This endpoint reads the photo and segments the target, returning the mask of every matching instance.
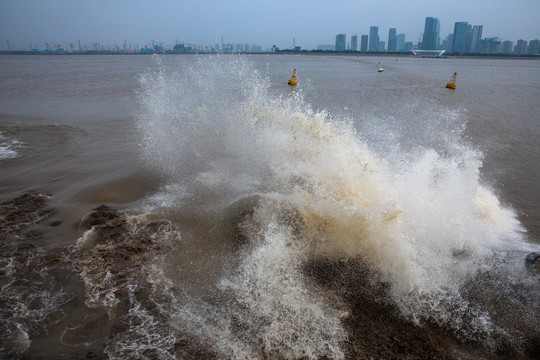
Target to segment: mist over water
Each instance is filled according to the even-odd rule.
[[[197,336],[198,340],[225,356],[254,358],[274,355],[283,358],[318,357],[343,358],[342,343],[348,336],[341,320],[347,317],[348,306],[337,294],[315,282],[304,270],[311,264],[323,261],[357,263],[359,275],[366,266],[375,285],[383,290],[379,301],[399,308],[399,316],[416,323],[433,322],[467,340],[476,340],[488,347],[509,330],[500,318],[494,320],[490,303],[498,292],[507,294],[509,303],[519,296],[513,288],[524,288],[531,297],[538,288],[538,277],[525,276],[524,256],[533,249],[523,241],[523,230],[512,209],[503,207],[492,190],[479,179],[483,155],[461,136],[466,124],[459,110],[452,110],[429,103],[419,116],[429,117],[429,127],[404,132],[415,136],[405,140],[392,136],[372,123],[367,134],[358,133],[352,119],[314,110],[317,104],[310,104],[299,88],[285,95],[273,91],[271,81],[260,74],[245,57],[201,57],[191,64],[172,70],[164,68],[141,75],[139,125],[143,158],[170,183],[147,204],[155,212],[164,212],[181,228],[205,227],[183,235],[180,248],[204,248],[206,242],[226,244],[222,259],[214,269],[206,262],[193,277],[212,276],[205,296],[200,296],[182,273],[187,264],[178,264],[166,272],[180,292],[173,326]],[[525,318],[534,313],[535,306],[519,304]],[[377,140],[376,146],[370,146],[368,138]]]

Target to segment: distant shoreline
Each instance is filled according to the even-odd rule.
[[[276,52],[239,52],[227,53],[205,52],[171,52],[151,53],[129,52],[111,52],[105,51],[101,52],[97,51],[79,52],[67,52],[59,53],[51,52],[47,53],[30,51],[0,51],[0,55],[22,55],[45,56],[72,56],[95,55],[187,55],[280,55],[293,55],[326,56],[350,56],[373,57],[406,57],[429,58],[437,58],[441,59],[448,58],[463,58],[486,59],[540,59],[540,54],[532,55],[493,54],[480,54],[444,55],[440,57],[428,57],[416,56],[410,53],[402,53],[394,52],[390,53],[382,52],[349,52],[319,51],[315,50],[311,51],[287,51],[283,50]]]

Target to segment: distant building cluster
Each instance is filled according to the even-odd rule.
[[[439,19],[432,17],[426,17],[423,31],[417,43],[406,41],[405,33],[398,33],[396,28],[389,28],[387,41],[379,38],[379,26],[371,26],[368,34],[352,35],[348,43],[346,34],[341,33],[336,35],[334,44],[318,44],[315,51],[332,52],[350,52],[373,53],[387,52],[392,53],[411,53],[421,56],[440,56],[444,53],[457,55],[476,54],[480,55],[491,54],[499,54],[521,56],[540,55],[540,40],[536,39],[528,41],[520,39],[515,43],[498,37],[482,38],[483,25],[472,25],[467,22],[455,22],[454,31],[441,41]],[[221,42],[211,46],[177,42],[173,45],[163,45],[163,43],[154,43],[141,46],[134,44],[128,44],[125,39],[123,45],[105,46],[99,43],[81,44],[80,39],[77,44],[71,43],[66,49],[59,44],[46,44],[40,48],[30,45],[26,52],[46,54],[85,53],[126,53],[131,54],[140,53],[144,54],[163,53],[246,53],[273,52],[298,52],[303,51],[301,47],[297,46],[294,39],[292,49],[280,50],[276,45],[266,49],[254,44],[224,43],[222,36]],[[9,39],[6,47],[10,51]]]
[[[263,52],[262,47],[258,45],[252,44],[236,44],[228,43],[216,44],[213,46],[187,45],[183,43],[178,43],[172,47],[172,49],[165,50],[162,52],[171,53],[252,53]]]
[[[456,22],[454,25],[454,32],[448,35],[447,38],[440,43],[433,44],[437,49],[441,49],[454,54],[502,54],[525,55],[535,55],[540,54],[539,39],[532,40],[528,42],[522,39],[518,40],[516,44],[511,41],[503,41],[498,37],[482,38],[483,25],[472,25],[467,22]]]
[[[125,41],[123,45],[106,46],[96,42],[89,44],[82,44],[79,40],[78,44],[71,43],[66,49],[60,44],[53,45],[46,43],[40,48],[29,43],[29,50],[24,52],[44,54],[100,54],[104,53],[119,54],[139,54],[172,53],[252,53],[263,52],[262,46],[251,44],[233,44],[223,43],[212,46],[204,46],[196,44],[182,43],[178,42],[174,45],[163,45],[163,43],[154,43],[141,46],[134,44],[129,44]],[[8,43],[8,51],[11,51]]]
[[[515,44],[511,41],[504,41],[498,37],[482,38],[483,25],[471,25],[466,22],[455,22],[454,31],[441,41],[440,32],[440,23],[438,19],[433,17],[426,17],[423,32],[421,36],[421,41],[415,44],[406,41],[406,34],[397,34],[397,28],[389,28],[387,44],[379,39],[378,26],[371,26],[367,35],[361,35],[359,46],[357,34],[351,36],[350,46],[347,46],[346,34],[337,34],[335,44],[317,45],[317,50],[342,52],[346,51],[361,52],[412,52],[416,54],[435,54],[439,56],[445,52],[457,55],[470,54],[495,54],[520,55],[540,55],[540,40],[536,39],[528,41],[521,39]]]
[[[382,51],[397,52],[407,52],[413,49],[413,42],[405,42],[405,33],[397,34],[396,28],[390,28],[387,43],[379,38],[379,30],[378,26],[371,26],[370,28],[369,35],[360,35],[360,42],[357,34],[351,36],[350,43],[347,43],[346,34],[337,34],[335,44],[323,44],[317,45],[316,49],[322,51],[332,51],[343,52],[347,51],[360,52],[378,52]]]

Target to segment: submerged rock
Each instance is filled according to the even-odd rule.
[[[528,254],[525,259],[525,263],[527,267],[528,268],[537,272],[538,273],[540,273],[540,253],[535,252],[531,252],[533,253]]]
[[[6,202],[0,205],[0,239],[4,239],[10,237],[14,237],[19,239],[26,237],[21,233],[28,226],[39,223],[48,218],[55,213],[55,209],[46,208],[47,202],[50,196],[42,194],[26,193],[12,200]]]

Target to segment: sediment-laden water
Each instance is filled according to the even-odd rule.
[[[2,56],[0,111],[0,287],[0,355],[6,358],[74,357],[83,358],[355,359],[360,358],[535,358],[540,351],[540,227],[538,124],[540,62],[529,60],[442,59],[265,55],[245,56]],[[456,91],[443,87],[452,73],[459,72]],[[285,83],[295,68],[300,84],[294,89]],[[385,71],[377,73],[377,62],[382,61]]]

